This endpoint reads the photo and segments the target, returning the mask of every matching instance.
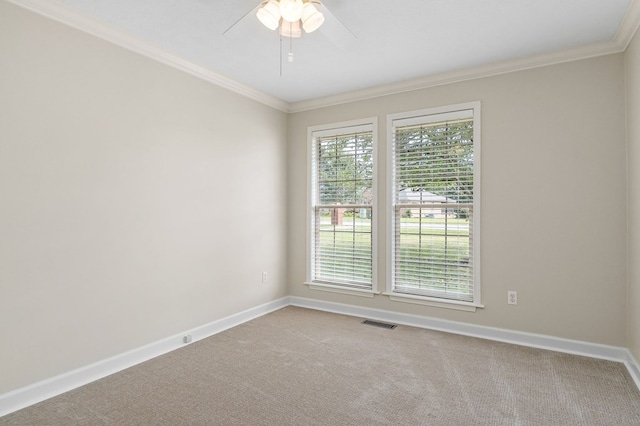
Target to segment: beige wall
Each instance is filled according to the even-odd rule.
[[[0,1],[0,333],[0,393],[45,379],[283,296],[287,294],[626,347],[640,360],[640,228],[634,219],[640,209],[638,164],[640,160],[640,41],[637,35],[626,55],[612,55],[293,114],[289,116],[115,46],[5,3]],[[305,287],[306,127],[378,115],[381,153],[386,153],[386,114],[478,100],[482,101],[482,297],[485,308],[472,313],[392,302],[382,295],[371,299],[313,291]],[[627,284],[625,148],[629,150],[629,292]],[[380,289],[386,285],[384,228],[378,235]],[[626,60],[629,147],[625,147],[625,56]],[[519,291],[519,305],[506,305],[506,290]],[[265,206],[265,214],[256,215],[242,204]],[[261,271],[269,271],[269,282],[260,284]],[[386,188],[383,180],[378,195],[383,202]],[[379,171],[385,174],[383,155]]]
[[[369,307],[625,347],[626,253],[626,216],[624,55],[616,54],[597,58],[524,71],[293,114],[289,123],[289,281],[291,295]],[[486,307],[473,313],[394,302],[381,295],[371,299],[311,290],[302,284],[305,278],[306,152],[306,127],[315,125],[374,116],[379,117],[380,145],[386,147],[386,114],[478,100],[482,102],[482,300]],[[378,235],[380,288],[384,289],[386,272],[384,259],[386,242],[384,228]],[[514,307],[506,303],[507,290],[518,290],[519,304]],[[380,209],[381,223],[386,223],[386,210]],[[377,193],[384,202],[385,185]]]
[[[626,53],[627,113],[628,159],[628,204],[629,208],[628,215],[629,237],[628,270],[629,287],[628,322],[629,326],[628,335],[628,346],[636,360],[640,360],[640,32],[636,34]]]
[[[286,295],[286,114],[234,94],[106,42],[0,1],[0,348],[0,394],[106,358]],[[269,282],[261,284],[261,271],[269,272]],[[257,204],[263,206],[265,213],[255,214]]]

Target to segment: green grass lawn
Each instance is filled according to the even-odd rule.
[[[416,226],[421,222],[418,218],[402,218],[400,230],[401,247],[396,254],[396,281],[405,287],[426,290],[451,291],[466,294],[471,294],[471,277],[469,263],[469,231],[467,226],[462,229],[444,229],[445,219],[422,218],[423,227]],[[316,265],[316,276],[335,279],[339,281],[371,283],[371,220],[360,218],[344,217],[342,225],[331,225],[329,217],[322,218],[316,249],[323,260]],[[447,219],[447,225],[469,225],[467,219]],[[354,260],[340,259],[343,255]]]

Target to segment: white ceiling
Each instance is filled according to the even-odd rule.
[[[280,75],[280,45],[278,33],[267,29],[255,18],[255,10],[261,0],[56,0],[64,6],[86,15],[217,74],[289,103],[294,103],[399,82],[548,54],[573,50],[616,41],[616,35],[638,0],[400,0],[392,1],[370,0],[323,0],[327,22],[317,31],[293,40],[294,63],[288,63],[286,59],[290,39],[285,38],[283,45],[282,75]],[[240,19],[227,33],[222,33]]]

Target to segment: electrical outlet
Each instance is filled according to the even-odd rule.
[[[508,291],[507,302],[508,304],[517,305],[517,291]]]
[[[268,276],[267,272],[262,272],[262,283],[268,282],[267,281],[267,276]]]

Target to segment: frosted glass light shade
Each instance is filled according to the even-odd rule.
[[[297,21],[301,19],[303,10],[303,0],[280,0],[279,4],[280,14],[284,20],[291,22]]]
[[[276,0],[269,0],[265,5],[258,10],[256,14],[258,18],[265,26],[271,30],[274,30],[278,28],[281,16],[280,9]]]
[[[304,6],[301,18],[302,22],[302,26],[306,33],[310,33],[316,30],[321,26],[325,19],[323,14],[317,10],[317,9],[313,4],[309,3],[305,3]]]
[[[300,20],[293,22],[288,22],[284,19],[280,28],[280,34],[286,37],[299,38],[302,34],[302,30],[300,26]]]

